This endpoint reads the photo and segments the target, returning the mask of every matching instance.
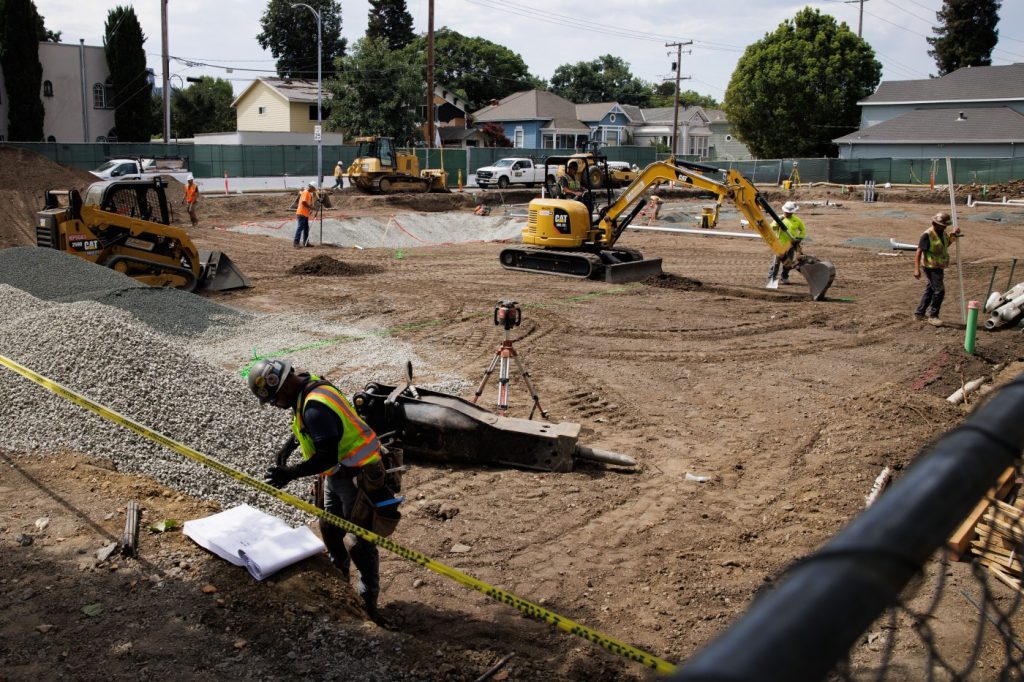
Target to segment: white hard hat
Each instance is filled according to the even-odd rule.
[[[787,201],[782,207],[782,211],[786,213],[794,213],[799,210],[799,206],[795,202],[791,201]]]
[[[308,187],[311,188],[316,188],[316,183],[312,181],[311,180],[308,184]]]

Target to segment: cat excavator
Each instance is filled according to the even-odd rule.
[[[185,230],[171,225],[164,181],[157,178],[148,180],[114,180],[94,183],[88,187],[84,201],[78,190],[47,190],[44,195],[45,208],[37,213],[36,230],[37,246],[64,251],[130,276],[150,286],[179,288],[190,292],[199,289],[218,291],[248,287],[250,282],[225,253],[218,251],[200,252]]]
[[[602,280],[616,283],[642,280],[662,273],[660,258],[647,259],[637,250],[618,247],[617,241],[646,203],[641,200],[649,188],[668,182],[691,186],[714,193],[719,199],[732,201],[744,216],[750,228],[756,230],[781,265],[798,271],[806,278],[812,300],[822,300],[834,280],[835,268],[831,263],[803,253],[769,203],[743,174],[734,169],[726,169],[675,159],[651,163],[616,198],[605,182],[606,204],[598,209],[593,204],[594,191],[586,191],[583,200],[544,197],[530,201],[527,226],[522,231],[522,245],[503,249],[499,256],[502,266],[508,269]],[[567,164],[572,157],[554,156],[546,158],[545,166]],[[590,189],[588,169],[579,174],[583,188]]]

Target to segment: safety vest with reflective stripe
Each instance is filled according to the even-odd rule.
[[[949,236],[944,232],[940,236],[932,226],[924,233],[928,236],[929,242],[929,249],[923,255],[923,267],[930,269],[943,269],[947,267],[949,263],[949,254],[948,250]]]
[[[338,463],[343,466],[357,468],[380,460],[380,443],[375,433],[358,415],[353,407],[337,388],[328,383],[320,383],[319,377],[311,376],[310,380],[314,387],[298,397],[292,424],[292,430],[299,443],[304,460],[308,460],[315,452],[315,445],[310,435],[306,432],[302,415],[307,402],[313,400],[328,406],[341,420],[343,427],[343,433],[338,446]]]
[[[309,217],[310,215],[310,210],[309,206],[312,206],[313,198],[312,192],[308,189],[304,189],[300,194],[299,200],[296,212],[296,215],[300,216]]]
[[[783,223],[786,227],[787,230],[794,239],[803,240],[806,236],[806,228],[804,223],[798,216],[793,215],[787,218],[783,218]]]
[[[185,190],[185,202],[191,203],[195,201],[198,193],[198,187],[195,183],[191,185],[186,185]]]

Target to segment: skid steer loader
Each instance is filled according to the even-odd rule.
[[[127,275],[151,286],[179,288],[188,291],[199,289],[218,291],[248,287],[250,282],[225,253],[218,251],[200,252],[184,230],[170,225],[164,181],[158,179],[148,180],[119,180],[93,183],[87,190],[84,201],[77,190],[49,190],[44,193],[45,209],[38,212],[35,229],[37,246],[68,252]]]

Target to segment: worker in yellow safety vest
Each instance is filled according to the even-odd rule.
[[[388,454],[376,435],[337,388],[327,380],[309,373],[294,371],[289,359],[258,360],[249,371],[248,384],[261,403],[292,410],[292,433],[275,455],[275,462],[266,472],[264,481],[278,489],[301,477],[319,474],[324,477],[324,510],[383,536],[391,535],[397,525],[400,514],[397,508],[402,499],[395,496],[401,484],[385,470],[384,459]],[[379,557],[376,545],[357,536],[350,552],[345,545],[345,530],[321,521],[320,529],[332,562],[348,580],[350,559],[360,573],[356,591],[362,596],[368,615],[379,624],[386,624],[377,609],[379,590]],[[287,466],[287,458],[297,447],[301,450],[303,461],[293,466]]]
[[[783,216],[782,221],[785,231],[779,229],[777,225],[772,226],[773,231],[782,244],[792,250],[799,251],[801,242],[806,238],[806,227],[802,219],[795,215],[799,209],[799,205],[792,201],[788,201],[783,204],[782,209]],[[778,257],[774,257],[769,270],[769,281],[773,280],[778,273],[779,266],[781,261]],[[789,275],[791,268],[783,266],[779,283],[790,285]]]
[[[948,246],[961,235],[958,227],[947,235],[946,228],[952,221],[950,213],[941,212],[933,216],[930,228],[921,235],[915,254],[914,273],[915,279],[920,279],[922,267],[928,282],[914,315],[916,320],[925,320],[934,326],[942,326],[943,322],[939,316],[944,297],[944,270],[949,266],[949,255]]]

